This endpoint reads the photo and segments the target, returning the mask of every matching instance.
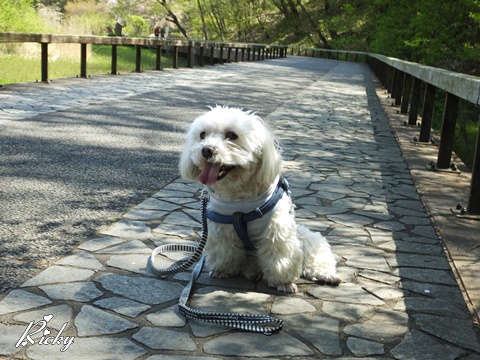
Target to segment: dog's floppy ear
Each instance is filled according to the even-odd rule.
[[[277,141],[272,133],[265,128],[264,134],[262,150],[260,167],[257,173],[257,181],[261,182],[272,183],[279,174],[280,174],[282,165],[282,158],[280,154],[280,147]]]
[[[200,172],[200,171],[194,163],[191,158],[190,147],[190,134],[187,135],[186,143],[180,157],[179,164],[179,168],[182,178],[189,180],[196,181]]]

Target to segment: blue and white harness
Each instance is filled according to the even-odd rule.
[[[268,191],[253,201],[226,201],[216,198],[214,193],[210,192],[210,204],[206,213],[207,218],[212,221],[223,224],[232,224],[238,236],[247,250],[255,252],[255,246],[251,240],[251,236],[258,236],[268,223],[275,211],[279,201],[283,198],[284,194],[290,195],[288,188],[289,184],[283,176],[280,176],[277,182],[270,187]]]

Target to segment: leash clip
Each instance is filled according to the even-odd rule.
[[[200,199],[209,199],[209,195],[208,191],[204,188],[205,189],[202,189],[200,197],[202,198]]]

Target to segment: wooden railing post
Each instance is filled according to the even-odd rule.
[[[215,61],[214,63],[214,50],[215,50],[214,46],[210,46],[210,56],[209,63],[210,65],[214,65]]]
[[[135,45],[136,53],[136,65],[135,72],[141,72],[141,45]]]
[[[447,93],[445,101],[445,106],[444,110],[441,137],[436,167],[439,169],[446,169],[450,168],[451,162],[451,157],[453,150],[453,146],[457,116],[459,100],[459,98],[453,94]]]
[[[393,66],[388,66],[387,71],[386,82],[385,86],[387,90],[392,96],[393,98],[395,79],[395,75],[396,73],[395,68],[391,67]]]
[[[41,81],[44,82],[48,82],[48,43],[41,43]]]
[[[467,211],[470,214],[476,215],[480,215],[480,122],[479,120],[477,134],[476,145],[472,170],[471,183]]]
[[[178,46],[174,45],[173,48],[172,68],[177,69],[178,69]]]
[[[222,44],[220,45],[219,54],[219,64],[223,65],[224,63],[223,55],[224,45]]]
[[[395,101],[393,105],[397,106],[401,104],[402,100],[403,87],[404,83],[404,73],[400,70],[397,69],[395,72],[396,73],[396,77],[394,83],[394,96]]]
[[[161,45],[157,45],[156,48],[156,55],[155,70],[159,70],[158,71],[162,70],[161,65],[161,53],[162,47]]]
[[[204,51],[204,46],[200,46],[199,53],[200,66],[202,67],[205,66]]]
[[[117,45],[112,45],[111,52],[111,74],[113,75],[117,75]]]
[[[421,129],[419,137],[419,142],[430,142],[430,136],[432,120],[433,117],[434,103],[436,91],[436,87],[430,84],[427,84],[425,95],[424,105],[422,117]]]
[[[190,43],[187,47],[187,67],[189,68],[193,68],[192,57],[192,46]]]
[[[412,94],[412,86],[413,80],[411,75],[405,73],[404,77],[404,81],[402,94],[401,99],[402,97],[400,113],[402,114],[406,114],[408,112],[408,108],[411,94]]]
[[[80,63],[80,77],[83,78],[87,78],[87,44],[85,43],[81,43],[80,46],[81,46]]]
[[[410,107],[408,125],[416,125],[419,111],[422,82],[419,78],[414,78],[412,92],[411,106]]]

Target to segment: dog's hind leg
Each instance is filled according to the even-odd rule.
[[[279,291],[290,293],[297,293],[297,286],[294,282],[300,277],[303,255],[303,251],[295,232],[295,223],[288,224],[288,216],[286,222],[284,217],[281,222],[272,222],[267,234],[264,234],[264,239],[258,244],[257,251],[257,258],[260,266],[264,274],[264,278],[268,283],[269,286],[275,288]]]
[[[331,250],[330,246],[325,238],[319,233],[310,231],[309,229],[302,225],[297,225],[297,235],[302,243],[303,245],[304,257],[302,273],[303,277],[309,280],[323,282],[334,285],[338,285],[341,281],[341,278],[337,275],[336,268],[336,262],[335,257]]]

